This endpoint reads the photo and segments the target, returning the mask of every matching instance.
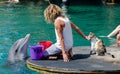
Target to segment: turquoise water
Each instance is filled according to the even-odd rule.
[[[28,5],[17,5],[14,7],[7,5],[3,5],[5,6],[0,6],[0,73],[5,74],[37,74],[37,72],[32,71],[27,68],[26,69],[25,62],[23,62],[17,63],[13,65],[6,65],[6,61],[8,54],[8,52],[13,43],[18,39],[23,37],[30,32],[31,36],[29,44],[30,45],[35,44],[40,41],[45,40],[50,40],[54,43],[55,42],[54,27],[52,24],[46,24],[46,22],[44,20],[43,12],[46,6],[44,5],[40,6]],[[97,37],[101,36],[105,36],[111,32],[119,23],[120,25],[120,7],[119,5],[113,6],[103,6],[105,5],[99,6],[95,6],[91,5],[87,6],[85,5],[81,5],[83,6],[70,6],[69,9],[65,10],[66,13],[70,19],[72,21],[78,26],[79,26],[82,31],[87,35],[91,32],[95,33]],[[90,42],[84,39],[80,36],[74,31],[73,30],[74,42],[74,46],[89,46],[90,44]],[[115,38],[110,38],[112,39],[106,38],[101,38],[105,43],[107,46],[111,45],[115,43]],[[29,50],[29,48],[27,49]],[[27,52],[29,53],[29,51]]]

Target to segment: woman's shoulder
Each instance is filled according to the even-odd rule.
[[[61,17],[57,17],[56,20],[60,20],[65,21],[70,19],[66,16],[59,16]]]
[[[59,19],[60,17],[59,18],[54,21],[54,25],[56,26],[65,24],[63,20],[61,19]]]

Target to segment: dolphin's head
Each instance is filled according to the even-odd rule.
[[[24,59],[28,56],[27,53],[28,45],[30,37],[30,34],[28,34],[23,38],[19,39],[14,43],[9,51],[8,58],[7,60],[10,62],[21,61],[22,60],[26,60]]]

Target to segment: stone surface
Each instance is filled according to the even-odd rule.
[[[120,48],[118,47],[107,47],[107,52],[112,54],[116,57],[114,58],[113,58],[109,56],[102,56],[92,55],[88,54],[90,53],[90,46],[82,46],[78,47],[74,47],[73,50],[74,56],[74,60],[72,60],[69,62],[63,62],[63,60],[62,59],[54,60],[36,60],[38,61],[29,59],[27,61],[32,64],[39,67],[40,68],[42,67],[51,69],[53,70],[58,69],[62,70],[61,69],[65,71],[67,70],[76,71],[119,71],[120,69]]]

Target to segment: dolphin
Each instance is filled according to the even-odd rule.
[[[7,61],[13,63],[17,61],[21,61],[25,60],[28,56],[27,51],[28,47],[28,43],[30,39],[30,34],[28,34],[23,38],[19,39],[13,44],[8,53],[8,56]]]

